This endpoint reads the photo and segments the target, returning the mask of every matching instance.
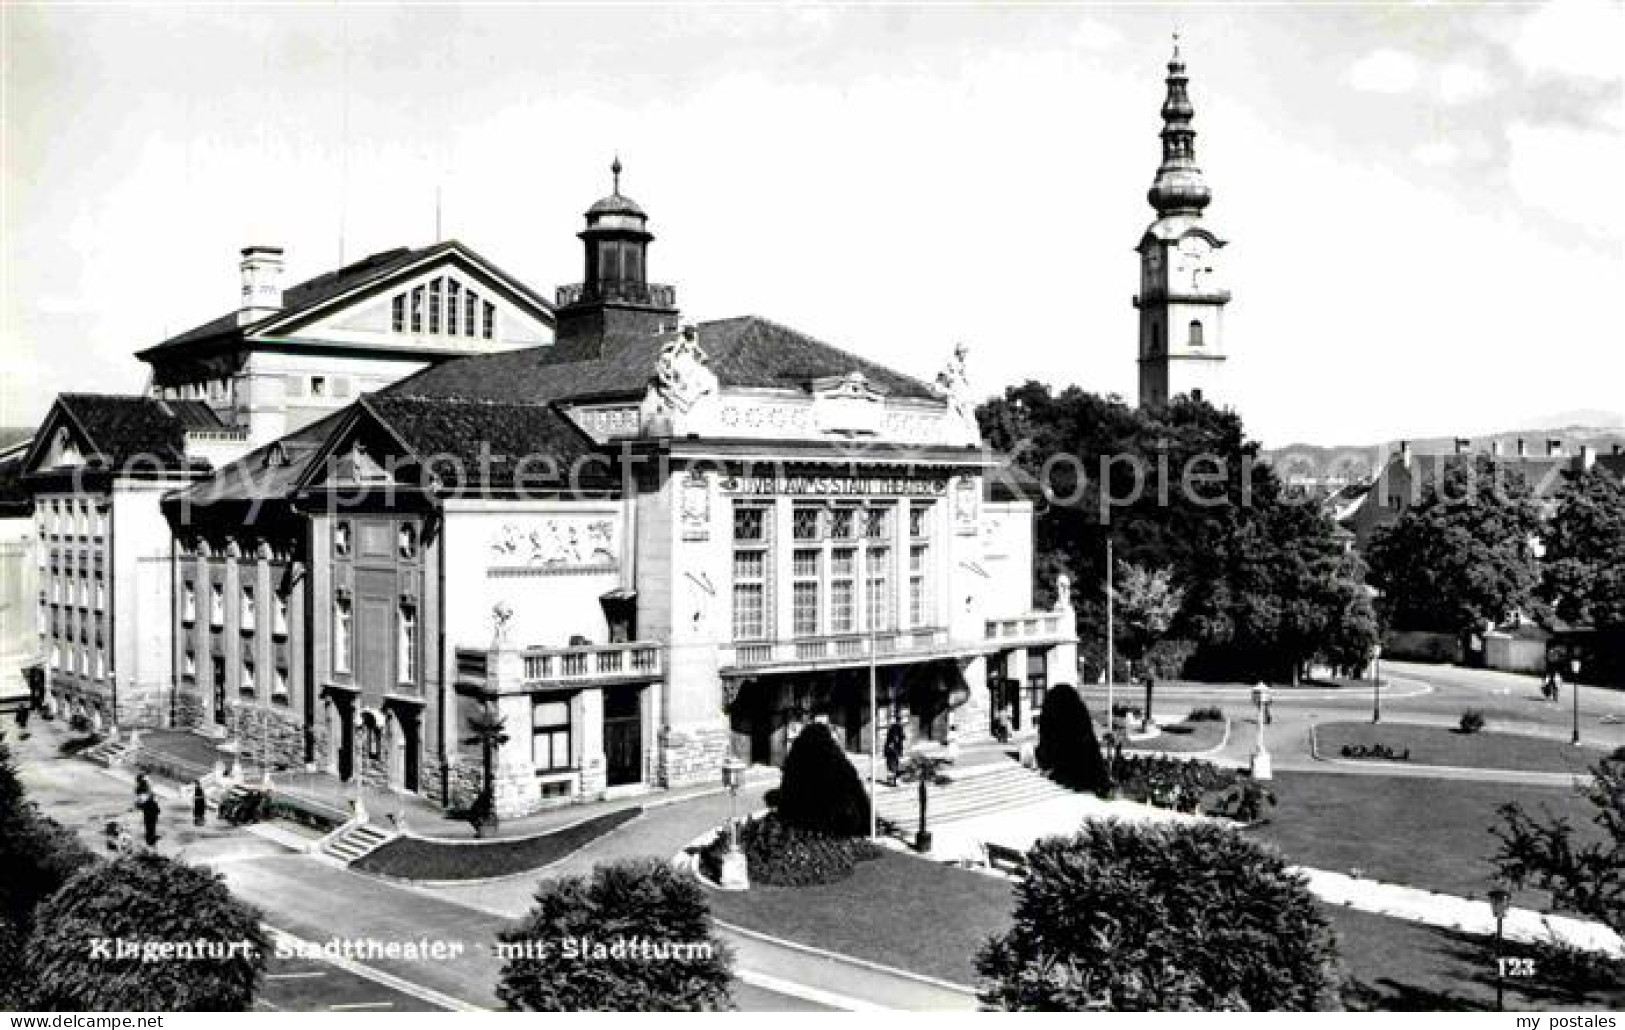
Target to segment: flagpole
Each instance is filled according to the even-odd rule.
[[[1107,729],[1109,733],[1115,733],[1114,679],[1115,669],[1114,644],[1115,634],[1114,616],[1114,572],[1113,545],[1108,523],[1106,542],[1106,594],[1107,616],[1106,661],[1107,711]]]

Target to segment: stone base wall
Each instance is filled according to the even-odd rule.
[[[228,729],[238,742],[241,761],[257,767],[264,765],[268,759],[273,771],[303,770],[305,731],[296,713],[288,709],[271,709],[239,704],[228,709]]]
[[[660,733],[659,786],[672,787],[720,781],[722,764],[731,752],[732,733],[726,722],[712,726],[666,727]]]
[[[494,772],[494,801],[497,814],[502,818],[514,818],[534,813],[542,804],[539,786],[532,770],[524,766],[504,766],[499,763]]]

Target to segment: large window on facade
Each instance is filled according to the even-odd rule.
[[[933,618],[930,584],[930,550],[931,504],[913,503],[909,509],[909,624],[916,628],[931,625]]]
[[[196,621],[196,588],[193,582],[184,582],[182,596],[182,615],[183,621],[189,624]]]
[[[415,605],[410,603],[404,603],[399,606],[398,617],[398,679],[404,683],[415,683],[417,679],[417,652],[418,630],[417,609]]]
[[[250,586],[244,586],[241,591],[241,602],[240,623],[242,632],[254,632],[257,628],[257,611],[255,600],[254,588]]]
[[[769,637],[768,603],[769,599],[770,538],[769,521],[772,509],[766,505],[737,503],[733,512],[733,635],[735,640],[760,640]]]
[[[278,592],[274,594],[274,615],[273,632],[276,636],[283,637],[287,636],[289,620],[289,598],[287,594]]]
[[[288,672],[285,667],[279,666],[274,669],[274,675],[272,697],[273,701],[280,704],[288,704],[290,699]]]
[[[335,672],[347,673],[351,670],[352,634],[352,610],[350,597],[336,597],[334,603],[333,652],[333,667]]]
[[[1188,344],[1192,347],[1200,347],[1204,345],[1204,333],[1202,323],[1198,320],[1193,320],[1189,323],[1188,332]]]
[[[570,704],[569,699],[537,698],[533,700],[532,721],[532,762],[538,772],[569,770],[571,747]]]
[[[240,695],[251,696],[256,694],[255,666],[252,660],[243,660],[239,688]]]
[[[211,626],[218,628],[224,625],[224,593],[222,585],[217,583],[211,585],[211,601],[210,620]]]
[[[428,331],[432,334],[440,334],[441,325],[443,281],[440,277],[430,281],[428,296]]]
[[[864,560],[866,592],[867,629],[879,631],[893,628],[895,624],[893,608],[892,553],[891,547],[893,507],[889,505],[872,505],[863,510],[865,547]]]

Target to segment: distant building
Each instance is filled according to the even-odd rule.
[[[1226,357],[1222,315],[1232,296],[1226,287],[1221,250],[1227,243],[1206,224],[1203,215],[1212,195],[1195,160],[1194,108],[1187,93],[1187,77],[1177,41],[1168,67],[1167,94],[1162,110],[1162,162],[1147,198],[1158,214],[1137,245],[1141,266],[1141,290],[1133,301],[1139,312],[1139,401],[1142,406],[1161,405],[1182,394],[1221,406],[1224,402],[1223,374]]]
[[[39,554],[36,537],[32,497],[22,481],[22,464],[31,443],[30,430],[0,430],[0,714],[28,703],[31,679],[39,674],[41,662],[38,597]]]

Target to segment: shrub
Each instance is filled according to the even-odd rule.
[[[39,908],[29,945],[28,972],[35,987],[35,1006],[46,1010],[239,1011],[249,1009],[269,952],[258,911],[231,896],[219,874],[171,860],[153,852],[140,852],[83,868]],[[220,952],[176,961],[143,961],[142,956],[101,955],[91,949],[97,939],[165,944],[202,942]]]
[[[102,742],[103,738],[99,734],[91,733],[84,736],[72,738],[63,742],[58,745],[58,752],[65,756],[74,756]]]
[[[786,887],[800,887],[834,882],[850,877],[857,863],[878,857],[881,848],[864,838],[840,837],[786,825],[773,814],[743,822],[739,827],[740,846],[746,857],[753,882]],[[722,857],[728,846],[728,832],[724,829],[701,851],[700,870],[713,881],[720,879]]]
[[[1057,684],[1046,693],[1039,719],[1039,738],[1036,753],[1037,764],[1058,783],[1078,791],[1105,792],[1110,788],[1111,780],[1085,704],[1071,684]]]
[[[71,731],[76,732],[85,733],[91,731],[91,724],[89,718],[81,712],[76,712],[69,717],[68,726]]]
[[[1467,709],[1461,714],[1459,722],[1459,731],[1464,734],[1473,734],[1482,730],[1485,726],[1485,717],[1481,711],[1474,709]]]
[[[825,723],[814,722],[803,728],[794,741],[784,761],[780,785],[772,803],[786,825],[838,836],[859,836],[868,834],[870,818],[869,799],[862,780]]]
[[[230,790],[220,801],[217,816],[220,821],[233,826],[244,825],[261,822],[273,815],[270,795],[267,791],[249,788]]]
[[[1207,706],[1192,709],[1184,721],[1191,723],[1200,722],[1220,722],[1224,720],[1223,710],[1217,706]]]
[[[1074,837],[1041,840],[1028,854],[1029,875],[1018,886],[1013,930],[988,942],[977,957],[982,1004],[1004,1010],[1314,1010],[1337,1005],[1336,939],[1303,879],[1289,872],[1280,854],[1215,824],[1155,825],[1108,820],[1090,822]]]
[[[1256,823],[1262,819],[1267,807],[1273,807],[1277,802],[1276,796],[1268,787],[1256,780],[1248,777],[1239,781],[1235,787],[1210,809],[1210,814],[1224,816],[1245,824]]]
[[[1130,800],[1191,812],[1197,811],[1204,799],[1232,790],[1240,782],[1240,772],[1201,760],[1176,758],[1164,755],[1138,755],[1124,757],[1118,762],[1115,772],[1119,793]]]
[[[503,964],[496,992],[508,1009],[542,1011],[697,1011],[730,1008],[731,952],[712,934],[708,908],[700,885],[662,860],[648,858],[598,865],[589,876],[543,881],[536,892],[534,906],[521,924],[498,934],[503,944],[523,946]],[[592,945],[613,949],[617,943],[629,949],[629,954],[595,954]],[[642,949],[687,945],[651,959]]]

